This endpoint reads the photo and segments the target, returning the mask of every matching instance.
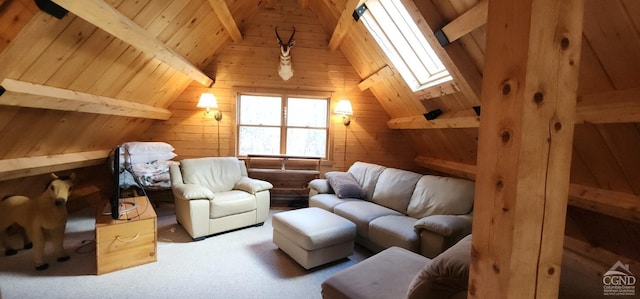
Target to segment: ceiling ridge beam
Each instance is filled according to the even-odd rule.
[[[205,86],[212,86],[214,79],[210,78],[185,58],[160,41],[139,25],[102,0],[85,0],[81,1],[73,0],[54,0],[52,1],[61,6],[79,17],[105,31],[145,53],[154,57],[190,77],[194,80]]]
[[[640,196],[634,194],[593,187],[575,183],[569,183],[568,204],[577,207],[609,216],[637,223],[640,223]],[[419,166],[471,180],[475,180],[477,169],[476,165],[457,162],[425,156],[417,156],[414,160]]]
[[[228,33],[231,39],[235,42],[239,42],[243,40],[243,38],[235,21],[229,9],[229,8],[224,0],[208,0],[211,6],[218,17],[223,26]]]
[[[31,83],[10,79],[4,79],[0,84],[6,91],[0,95],[0,105],[56,110],[91,113],[162,120],[166,120],[170,118],[172,114],[169,110],[138,103],[121,100],[70,90]]]
[[[29,157],[6,159],[0,160],[0,181],[32,176],[42,174],[90,166],[98,165],[106,163],[106,158],[109,156],[110,150],[97,150],[90,151]]]
[[[349,30],[355,23],[352,17],[353,12],[360,4],[361,0],[348,0],[342,12],[329,42],[328,48],[332,50],[336,50],[339,46]]]

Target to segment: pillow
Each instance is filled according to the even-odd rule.
[[[131,164],[135,164],[148,163],[156,161],[166,161],[171,159],[177,156],[174,152],[167,152],[165,153],[153,153],[133,154],[125,155],[121,154],[120,159],[122,163],[126,162]]]
[[[348,172],[341,172],[333,171],[325,173],[325,176],[334,192],[339,198],[354,198],[363,199],[365,195],[364,192],[353,175]]]
[[[174,147],[168,143],[162,142],[127,142],[123,144],[129,154],[135,154],[158,153],[166,153],[174,151]]]
[[[467,236],[451,247],[436,257],[418,273],[409,286],[408,299],[421,298],[449,298],[458,293],[466,293],[468,288],[469,269],[471,258],[472,234]]]

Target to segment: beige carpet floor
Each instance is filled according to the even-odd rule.
[[[353,255],[345,259],[307,271],[281,251],[272,242],[271,215],[287,209],[272,209],[268,220],[264,226],[244,229],[216,236],[194,243],[187,234],[176,222],[172,203],[163,203],[156,210],[158,217],[158,262],[152,263],[98,276],[96,271],[93,209],[85,209],[71,215],[67,227],[65,246],[71,257],[69,261],[61,263],[55,261],[55,257],[47,256],[51,267],[44,271],[36,271],[31,263],[32,250],[22,250],[15,256],[0,256],[0,299],[49,298],[190,298],[321,298],[320,284],[335,272],[350,266],[370,256],[371,252],[357,246]],[[21,244],[21,240],[15,235],[10,240],[15,244]],[[50,254],[53,250],[49,243],[45,251]]]

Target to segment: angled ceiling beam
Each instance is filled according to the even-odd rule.
[[[98,150],[92,151],[52,155],[17,158],[0,160],[0,181],[3,181],[18,178],[31,176],[65,170],[73,169],[106,163],[106,158],[109,156],[110,150]]]
[[[457,84],[461,92],[468,100],[479,103],[482,83],[482,75],[473,62],[464,48],[457,43],[449,46],[445,48],[437,46],[439,43],[435,34],[434,30],[441,27],[444,22],[441,16],[437,12],[436,8],[432,1],[401,0],[401,1],[409,13],[414,19],[420,30],[430,44]]]
[[[375,84],[382,81],[387,79],[389,77],[393,76],[394,74],[393,70],[387,65],[385,65],[385,66],[362,81],[358,84],[359,89],[362,91],[368,89]]]
[[[0,105],[57,110],[91,113],[132,117],[165,120],[169,119],[172,114],[169,110],[133,102],[126,101],[69,90],[25,82],[9,79],[4,79],[0,85],[6,91],[0,95]]]
[[[186,59],[153,36],[143,28],[125,16],[112,6],[102,0],[85,0],[81,1],[73,0],[52,0],[57,4],[90,23],[107,32],[147,54],[153,56],[177,70],[187,75],[203,85],[210,86],[213,84],[214,80],[210,78]]]
[[[463,36],[487,23],[488,0],[482,0],[474,6],[446,25],[440,30],[446,39],[446,43],[439,39],[442,46],[445,46],[457,40]],[[438,36],[439,32],[436,32],[436,36]]]
[[[341,14],[328,45],[329,49],[333,50],[337,49],[349,30],[355,23],[352,16],[353,11],[360,5],[361,0],[348,0],[346,4],[344,9]]]
[[[234,42],[240,42],[243,38],[235,21],[225,1],[223,0],[209,0],[209,2],[214,11],[220,20],[223,26],[230,36]]]

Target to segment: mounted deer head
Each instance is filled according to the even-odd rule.
[[[286,81],[286,80],[290,79],[293,75],[293,68],[292,70],[290,51],[292,47],[293,47],[295,43],[294,37],[296,30],[294,26],[291,36],[288,41],[284,43],[278,33],[278,28],[276,25],[275,30],[276,35],[280,48],[280,61],[278,69],[278,73],[282,79]]]

